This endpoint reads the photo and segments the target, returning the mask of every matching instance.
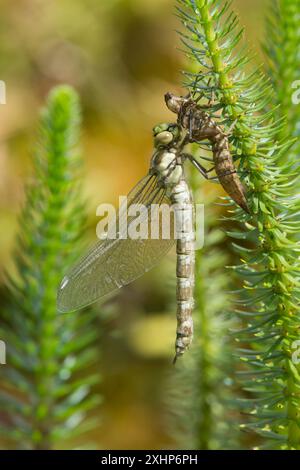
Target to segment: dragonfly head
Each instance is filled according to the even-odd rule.
[[[180,129],[178,125],[173,123],[172,124],[168,123],[163,123],[154,127],[153,131],[154,141],[156,147],[163,146],[167,146],[172,144],[178,140],[180,136]]]

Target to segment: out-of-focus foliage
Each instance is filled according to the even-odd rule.
[[[300,4],[298,0],[277,0],[272,7],[271,13],[267,20],[267,42],[266,53],[268,61],[268,66],[267,70],[271,76],[275,93],[273,104],[277,104],[276,117],[283,120],[281,130],[278,137],[295,138],[294,144],[289,152],[282,155],[282,160],[291,164],[296,175],[299,167],[300,135],[300,83],[299,76],[300,54],[299,46],[300,36],[299,22],[300,18]],[[295,436],[293,445],[299,449],[300,433],[299,406],[300,402],[293,397],[299,397],[300,389],[300,379],[298,373],[297,380],[290,381],[289,393],[291,393],[292,402],[288,413],[294,418],[290,420],[290,434]],[[299,214],[299,195],[300,181],[299,177],[291,180],[289,184],[289,197],[294,206],[294,212]],[[289,227],[294,240],[296,249],[299,250],[299,222],[290,220]],[[298,345],[299,327],[299,320],[295,323],[294,332],[295,343],[292,348]],[[300,258],[298,257],[297,262],[298,288],[299,286]],[[293,364],[293,374],[300,370],[294,367],[298,364]],[[290,354],[294,352],[286,345]],[[286,367],[290,367],[288,362]]]
[[[300,38],[300,8],[298,0],[277,0],[274,2],[270,2],[270,12],[267,18],[266,35],[266,54],[268,67],[267,71],[271,77],[275,93],[273,106],[276,102],[279,105],[276,112],[277,118],[284,118],[284,124],[281,130],[281,136],[297,137],[297,142],[293,148],[294,152],[289,153],[289,158],[294,159],[295,155],[299,155],[300,146],[299,142],[300,130],[300,120],[299,91],[300,85],[299,76],[300,54],[299,48]]]
[[[2,436],[12,441],[15,448],[50,449],[63,446],[71,438],[83,432],[88,424],[84,422],[88,410],[94,410],[100,398],[91,391],[91,386],[99,382],[100,375],[87,372],[98,356],[93,344],[99,335],[93,325],[94,315],[92,311],[59,316],[56,307],[56,292],[61,279],[61,274],[74,260],[75,250],[84,222],[78,177],[80,169],[80,158],[78,152],[78,141],[80,121],[80,110],[77,96],[71,88],[60,86],[51,93],[41,119],[39,144],[35,159],[35,182],[27,189],[25,206],[21,216],[16,259],[18,278],[15,282],[11,280],[10,299],[1,319],[0,335],[7,343],[8,364],[3,368],[0,397],[0,410],[3,414],[0,427]]]
[[[255,69],[246,75],[245,67],[249,60],[249,54],[238,48],[242,32],[236,16],[231,12],[229,4],[224,3],[222,9],[219,0],[178,0],[183,9],[180,14],[188,30],[188,38],[183,38],[188,52],[199,62],[201,73],[187,75],[187,83],[208,100],[214,92],[215,104],[212,110],[220,113],[220,122],[224,125],[235,122],[231,143],[232,152],[240,161],[239,172],[247,186],[247,195],[252,215],[247,215],[237,208],[228,220],[241,224],[239,229],[227,233],[238,242],[236,247],[242,261],[234,267],[238,281],[245,288],[235,291],[241,298],[236,312],[245,325],[236,334],[241,346],[239,350],[241,360],[250,367],[240,372],[246,391],[253,393],[253,398],[244,401],[244,409],[252,416],[247,428],[254,429],[264,440],[263,447],[279,449],[300,449],[299,388],[299,366],[293,360],[293,346],[299,331],[299,309],[300,291],[298,259],[300,246],[293,241],[293,233],[300,230],[297,206],[289,193],[295,181],[289,160],[282,157],[290,151],[291,144],[286,141],[277,142],[276,137],[280,131],[280,122],[274,120],[273,110],[265,111],[274,101],[272,90],[263,74]]]

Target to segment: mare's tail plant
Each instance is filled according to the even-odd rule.
[[[98,375],[92,373],[90,367],[96,360],[97,352],[93,345],[98,332],[93,326],[93,311],[58,316],[56,305],[56,292],[63,273],[76,255],[74,251],[82,229],[84,208],[81,201],[79,175],[81,160],[78,148],[80,125],[80,109],[77,93],[67,86],[59,86],[51,92],[41,118],[40,137],[35,159],[35,182],[27,189],[25,206],[20,218],[20,234],[17,241],[16,265],[18,273],[17,280],[10,280],[10,301],[7,310],[2,315],[1,337],[5,340],[7,347],[7,365],[1,369],[0,407],[2,416],[0,431],[8,441],[7,445],[15,448],[38,449],[50,449],[72,445],[70,440],[81,434],[92,424],[86,414],[99,403],[99,397],[90,390],[98,380]]]
[[[241,44],[243,31],[239,26],[237,17],[230,9],[230,3],[217,0],[178,0],[178,12],[185,29],[181,36],[187,56],[198,65],[193,71],[185,74],[185,85],[202,104],[212,103],[209,111],[225,130],[232,128],[230,137],[231,151],[235,161],[239,161],[239,173],[247,189],[247,196],[251,214],[247,214],[229,202],[228,208],[232,208],[228,221],[238,227],[227,235],[235,240],[234,246],[241,260],[233,268],[238,282],[236,314],[244,326],[236,333],[242,369],[239,373],[249,398],[239,401],[243,412],[249,415],[246,428],[257,432],[263,439],[262,447],[278,449],[300,449],[300,365],[295,361],[294,346],[299,337],[299,245],[293,240],[293,234],[300,229],[294,202],[290,197],[290,188],[294,183],[293,165],[294,160],[290,152],[291,142],[277,138],[281,134],[282,122],[277,119],[273,110],[274,97],[272,87],[262,72],[251,63],[248,52]],[[206,148],[210,148],[209,141]]]

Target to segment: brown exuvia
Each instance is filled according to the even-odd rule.
[[[227,193],[242,209],[248,213],[250,212],[248,207],[245,190],[240,180],[235,167],[230,150],[228,136],[223,130],[210,116],[207,112],[202,109],[195,101],[188,97],[178,97],[170,93],[165,94],[165,99],[168,109],[178,115],[178,124],[188,131],[189,142],[199,142],[204,140],[208,140],[212,143],[212,148],[215,172],[222,186]],[[205,178],[209,179],[207,170],[194,159],[192,161]]]

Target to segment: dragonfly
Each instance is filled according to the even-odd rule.
[[[117,226],[124,214],[127,218],[128,230],[135,222],[130,213],[130,209],[134,204],[141,205],[145,208],[143,215],[151,226],[154,217],[160,217],[151,208],[155,205],[161,206],[165,204],[172,207],[176,229],[167,237],[148,237],[137,239],[123,236],[123,229],[120,225],[115,237],[110,237],[108,232],[107,237],[97,241],[87,253],[67,272],[58,289],[57,302],[58,310],[62,312],[70,312],[85,307],[101,298],[109,295],[138,278],[158,264],[176,242],[177,263],[176,276],[177,325],[174,362],[185,353],[192,343],[193,335],[193,323],[192,314],[194,306],[193,292],[194,288],[195,242],[194,213],[193,198],[185,176],[184,165],[187,156],[184,152],[186,141],[185,133],[179,123],[162,123],[153,128],[154,146],[149,172],[135,187],[128,195],[126,207],[120,208]]]
[[[209,174],[211,171],[215,170],[218,179],[224,189],[227,193],[245,212],[250,213],[247,201],[245,189],[241,182],[236,170],[230,150],[229,139],[230,132],[226,134],[221,127],[191,96],[181,97],[175,95],[171,93],[166,93],[165,98],[166,104],[169,110],[177,114],[179,124],[188,131],[189,141],[198,143],[204,140],[210,141],[212,145],[214,167],[209,170],[205,168],[196,160],[192,158],[192,162],[206,179],[210,179]]]

